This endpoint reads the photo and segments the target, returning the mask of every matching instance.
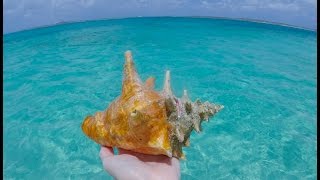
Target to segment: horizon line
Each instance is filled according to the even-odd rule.
[[[38,26],[30,28],[28,28],[17,31],[7,33],[3,33],[3,35],[8,35],[18,33],[25,31],[27,31],[55,26],[70,24],[76,23],[91,22],[96,21],[117,20],[125,19],[142,18],[192,18],[197,18],[202,19],[200,18],[207,19],[223,19],[228,20],[243,21],[250,22],[262,24],[266,24],[280,26],[303,30],[317,33],[317,28],[315,29],[308,28],[304,27],[287,24],[286,23],[276,22],[266,20],[247,18],[234,18],[230,17],[212,16],[135,16],[133,17],[105,18],[89,20],[69,21],[61,21],[53,24],[47,25]]]

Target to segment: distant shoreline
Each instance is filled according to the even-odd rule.
[[[305,30],[312,31],[316,32],[317,30],[318,29],[313,29],[297,26],[292,25],[284,23],[276,22],[265,20],[254,19],[248,18],[236,18],[222,17],[218,17],[202,16],[187,16],[185,17],[196,18],[200,18],[217,19],[222,19],[231,20],[242,21],[253,22],[266,24],[282,26],[288,27],[292,28]]]
[[[221,19],[238,21],[251,22],[265,24],[288,27],[290,28],[299,29],[303,30],[310,31],[317,33],[317,29],[311,29],[303,27],[296,26],[288,24],[278,22],[274,22],[265,20],[254,19],[246,18],[231,18],[227,17],[209,16],[137,16],[133,17],[127,17],[111,18],[107,18],[92,20],[72,21],[63,21],[48,25],[39,26],[27,29],[25,29],[18,31],[8,33],[4,33],[3,35],[7,35],[21,32],[25,31],[29,31],[31,30],[45,28],[53,26],[69,24],[75,23],[79,23],[97,21],[116,20],[126,19],[143,18],[185,18],[204,19]]]

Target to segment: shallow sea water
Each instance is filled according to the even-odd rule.
[[[203,122],[203,132],[191,134],[191,147],[184,149],[188,161],[181,161],[182,179],[190,180],[195,179],[316,179],[316,142],[316,106],[316,36],[315,32],[259,23],[218,19],[174,18],[134,18],[130,19],[97,21],[61,25],[19,32],[4,36],[4,179],[113,179],[103,170],[99,157],[99,146],[85,136],[80,127],[85,116],[106,108],[111,101],[120,94],[125,49],[132,50],[137,70],[144,81],[150,75],[156,77],[156,89],[161,90],[165,70],[171,70],[173,91],[178,96],[182,95],[183,89],[187,89],[192,99],[198,98],[225,105],[225,108],[207,123]]]

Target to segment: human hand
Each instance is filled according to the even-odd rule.
[[[180,179],[180,164],[178,159],[169,157],[162,155],[154,156],[156,155],[150,155],[142,154],[122,149],[119,149],[119,155],[114,154],[113,148],[105,147],[101,146],[100,155],[103,165],[104,169],[117,180],[156,180],[160,179],[171,180],[176,180]]]

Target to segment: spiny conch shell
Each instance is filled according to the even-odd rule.
[[[183,160],[185,157],[182,151],[182,146],[189,146],[190,142],[189,138],[193,129],[197,132],[201,132],[201,123],[207,120],[224,107],[221,105],[217,105],[206,102],[203,103],[199,100],[192,102],[188,97],[186,89],[182,98],[178,98],[173,95],[170,84],[170,72],[166,71],[164,86],[163,91],[159,93],[154,90],[154,78],[148,78],[145,83],[141,81],[135,69],[130,50],[125,53],[124,78],[123,76],[122,94],[115,100],[114,100],[106,110],[102,112],[98,112],[93,116],[86,117],[82,125],[82,130],[86,135],[97,143],[104,146],[120,148],[146,154],[172,156]]]

